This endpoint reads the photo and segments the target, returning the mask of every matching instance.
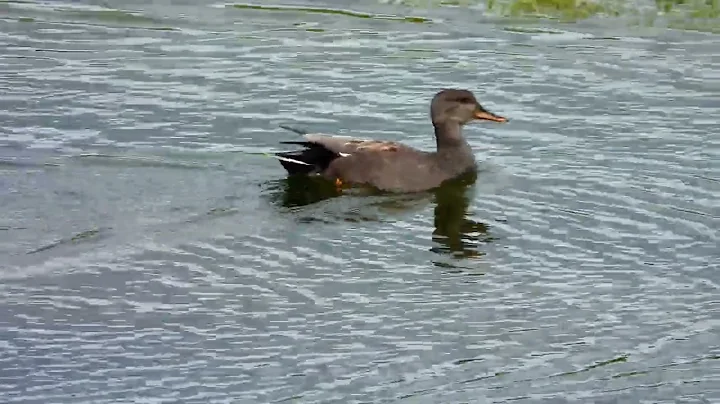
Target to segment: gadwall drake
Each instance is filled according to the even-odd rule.
[[[283,141],[282,144],[294,144],[304,146],[301,150],[275,153],[277,158],[290,175],[321,175],[337,185],[369,185],[382,191],[397,192],[419,192],[435,188],[445,181],[477,169],[475,158],[471,148],[462,135],[462,126],[474,120],[487,120],[497,122],[507,122],[506,118],[487,111],[476,99],[472,91],[461,89],[445,89],[434,95],[431,104],[431,117],[434,128],[437,150],[433,152],[419,150],[397,142],[355,138],[309,133],[286,126],[281,127],[303,135],[304,141]]]

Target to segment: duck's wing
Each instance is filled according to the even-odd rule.
[[[369,153],[385,151],[397,151],[401,149],[412,149],[410,147],[397,142],[360,138],[319,133],[309,133],[299,129],[281,125],[282,128],[289,130],[301,135],[304,140],[298,141],[281,141],[282,144],[292,144],[301,145],[307,147],[320,146],[334,153],[344,155],[360,152]]]
[[[395,152],[403,150],[413,150],[410,147],[397,142],[371,139],[363,139],[335,136],[313,135],[305,135],[308,142],[322,146],[336,153],[348,154],[365,153]]]
[[[430,153],[418,150],[403,144],[392,142],[374,142],[356,148],[355,151],[344,155],[331,161],[323,173],[327,178],[349,183],[370,185],[385,191],[417,191],[436,186],[442,180],[435,169]]]
[[[341,171],[346,173],[336,177],[349,178],[349,182],[366,182],[375,185],[379,180],[368,178],[377,176],[389,162],[399,157],[404,156],[393,164],[391,169],[397,169],[405,165],[412,165],[414,161],[419,160],[425,153],[403,144],[395,142],[367,139],[361,139],[327,134],[309,133],[296,129],[284,127],[303,136],[301,140],[279,142],[285,144],[294,144],[304,146],[299,150],[275,153],[275,155],[290,174],[321,174],[332,177],[332,172]],[[328,172],[331,165],[336,167]],[[335,165],[340,159],[344,162]],[[347,172],[354,172],[350,176]]]

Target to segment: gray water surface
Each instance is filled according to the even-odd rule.
[[[356,14],[320,11],[325,2],[294,1],[295,10],[261,10],[204,2],[122,2],[132,14],[108,10],[99,2],[7,2],[0,9],[0,403],[280,403],[501,403],[510,402],[697,403],[720,402],[720,202],[720,36],[702,33],[627,26],[601,19],[572,24],[488,17],[477,7],[414,9],[371,1],[331,3]],[[482,165],[476,176],[421,195],[337,195],[321,181],[287,180],[279,163],[260,154],[281,149],[277,143],[295,136],[277,126],[287,124],[318,131],[403,141],[426,150],[434,147],[428,113],[430,97],[444,87],[470,88],[488,109],[511,119],[508,124],[475,123],[464,130]]]

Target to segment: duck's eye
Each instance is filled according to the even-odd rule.
[[[458,98],[458,102],[466,104],[474,104],[473,100],[471,98],[467,97],[463,97],[459,99]]]

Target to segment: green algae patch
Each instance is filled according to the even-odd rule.
[[[505,17],[544,18],[557,19],[565,21],[577,21],[601,15],[615,17],[631,15],[637,15],[640,11],[628,4],[617,0],[487,0],[486,9]],[[720,0],[654,0],[658,14],[663,14],[672,20],[671,24],[675,27],[681,29],[690,29],[716,32],[720,27]]]
[[[484,0],[397,0],[392,3],[397,4],[409,7],[421,9],[425,9],[435,7],[463,7],[474,6],[480,4],[484,2]]]
[[[647,371],[633,371],[631,372],[627,372],[615,374],[616,375],[610,376],[614,379],[623,378],[628,378],[636,376],[640,376],[645,375],[651,373]]]
[[[439,53],[439,50],[434,49],[416,48],[407,48],[401,50],[402,52],[413,53],[422,54],[426,54]]]
[[[598,362],[594,364],[587,367],[586,370],[589,370],[604,366],[605,366],[618,363],[623,363],[627,362],[628,357],[627,355],[623,355],[609,360]]]
[[[694,31],[714,33],[720,33],[720,0],[656,0],[658,12],[663,13],[669,28],[688,31]]]
[[[671,12],[675,5],[681,5],[685,3],[686,2],[682,0],[676,1],[678,0],[655,0],[656,5],[659,11],[665,12],[666,13]]]
[[[691,15],[702,18],[717,18],[720,14],[718,12],[720,9],[720,0],[654,0],[659,11],[669,13],[675,10],[689,10]]]
[[[389,20],[416,23],[428,23],[432,22],[429,18],[414,16],[405,16],[389,15],[365,13],[356,11],[342,9],[324,8],[285,6],[277,6],[250,4],[233,4],[228,7],[245,10],[270,11],[295,12],[302,13],[324,14],[337,15],[348,17],[382,20]]]
[[[444,6],[465,6],[469,5],[468,1],[458,0],[444,0],[439,3],[439,5]]]
[[[674,14],[672,13],[682,14],[690,18],[697,19],[717,19],[720,15],[720,0],[655,0],[658,10],[666,14]]]
[[[470,7],[484,4],[484,10],[490,15],[501,18],[507,24],[520,25],[531,23],[535,20],[553,20],[571,23],[595,17],[630,17],[629,25],[634,26],[655,27],[658,22],[662,20],[657,26],[686,31],[695,31],[713,33],[720,33],[720,0],[652,0],[650,4],[654,3],[656,10],[648,12],[638,8],[635,3],[618,0],[398,0],[397,3],[416,8],[427,8],[448,6],[453,7]],[[523,33],[522,28],[511,27],[505,31]]]
[[[720,15],[720,7],[707,7],[694,10],[690,13],[690,17],[694,18],[711,19],[717,19]]]
[[[509,26],[502,29],[507,32],[526,34],[560,34],[561,31],[552,30],[548,29],[533,27],[523,27]]]
[[[109,8],[100,8],[92,9],[69,7],[60,4],[55,6],[48,4],[48,7],[39,7],[31,11],[34,17],[24,16],[18,16],[18,22],[35,22],[40,21],[47,22],[76,23],[105,26],[118,26],[130,28],[139,28],[168,31],[173,31],[177,29],[162,24],[161,20],[143,15],[142,13],[132,12]],[[15,0],[0,0],[0,4],[10,4],[35,3]],[[28,11],[18,5],[17,10],[12,10],[19,14]]]
[[[587,366],[578,370],[568,372],[564,372],[559,374],[554,375],[553,377],[558,377],[571,376],[590,371],[597,368],[611,365],[619,363],[625,363],[628,359],[628,355],[623,355],[618,357],[603,361],[594,363],[594,364]]]
[[[559,19],[569,21],[574,21],[589,18],[600,14],[616,16],[620,14],[619,10],[608,3],[608,4],[585,1],[579,2],[575,0],[512,0],[509,4],[501,3],[494,1],[488,1],[488,9],[501,9],[502,14],[513,16],[541,16]]]
[[[28,255],[45,251],[65,245],[74,244],[97,240],[108,235],[105,232],[109,229],[99,228],[95,228],[78,233],[68,238],[63,238],[51,243],[27,252]]]
[[[414,23],[428,23],[432,22],[429,18],[414,16],[406,16],[401,18],[402,21]]]
[[[667,23],[668,28],[686,31],[693,31],[717,34],[720,34],[720,19],[708,20],[688,20],[683,19],[679,20],[674,20]]]
[[[92,25],[109,26],[113,26],[136,29],[144,29],[156,31],[179,31],[178,28],[165,25],[167,21],[132,12],[115,9],[99,9],[94,10],[80,9],[75,9],[60,7],[52,10],[48,15],[51,15],[54,20],[60,16],[64,22],[82,23]]]
[[[127,12],[119,10],[63,10],[68,14],[72,16],[84,19],[104,21],[118,23],[140,23],[144,24],[155,23],[156,21],[152,18]]]

